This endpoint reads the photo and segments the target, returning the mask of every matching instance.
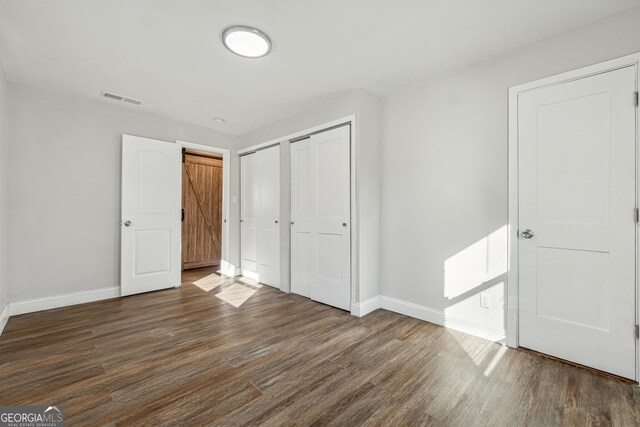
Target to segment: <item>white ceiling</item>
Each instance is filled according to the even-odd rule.
[[[9,80],[98,99],[103,90],[143,100],[143,105],[135,108],[238,135],[263,126],[325,101],[348,89],[361,88],[379,96],[396,92],[439,73],[472,64],[530,43],[640,5],[639,0],[257,0],[0,0],[0,58]],[[222,29],[233,24],[252,25],[266,32],[273,42],[273,51],[267,58],[244,59],[225,50],[220,40]],[[228,124],[220,125],[211,121],[216,115],[225,118]]]

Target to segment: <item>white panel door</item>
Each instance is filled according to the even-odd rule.
[[[242,271],[244,276],[257,280],[258,278],[257,245],[258,231],[258,214],[260,201],[257,154],[253,153],[241,157],[241,265]]]
[[[519,188],[519,345],[628,378],[635,378],[635,223],[633,214],[635,205],[635,109],[633,103],[636,74],[635,66],[521,93],[518,100]]]
[[[315,197],[313,193],[315,186],[315,164],[312,159],[310,139],[306,139],[291,144],[291,216],[292,220],[291,231],[291,292],[310,298],[310,290],[312,281],[316,275],[315,268],[315,232],[314,228],[315,220]]]
[[[127,135],[123,135],[122,155],[121,230],[121,294],[127,295],[180,286],[181,280],[181,147],[176,144]]]
[[[309,297],[314,300],[346,310],[350,309],[350,150],[350,126],[342,127],[313,135],[308,139],[292,144],[292,291]]]
[[[280,145],[257,151],[258,175],[258,194],[259,204],[257,242],[257,270],[260,282],[274,287],[279,287],[279,278],[280,249],[279,245],[280,179]]]

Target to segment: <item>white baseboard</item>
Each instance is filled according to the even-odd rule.
[[[463,319],[446,316],[443,311],[413,303],[385,296],[380,296],[380,308],[384,309],[439,325],[462,332],[496,342],[504,342],[504,331],[491,328],[479,321],[473,321],[469,319]]]
[[[380,307],[384,309],[409,316],[415,318],[439,325],[444,325],[444,312],[424,306],[385,296],[380,296]]]
[[[225,261],[222,261],[220,271],[221,274],[228,277],[236,277],[241,275],[241,270],[240,268]]]
[[[10,308],[9,304],[6,304],[0,314],[0,335],[1,335],[8,321],[10,314]]]
[[[252,280],[259,281],[260,277],[258,273],[247,270],[243,270],[241,267],[239,270],[239,274],[236,275],[238,276],[242,276],[248,278]]]
[[[486,339],[491,341],[503,343],[505,342],[505,332],[504,330],[492,328],[485,325],[480,322],[446,316],[445,327],[471,335]]]
[[[120,296],[120,287],[112,287],[65,294],[35,299],[13,302],[9,303],[9,313],[11,316],[73,305],[101,300],[113,298]]]
[[[381,308],[380,302],[380,298],[381,297],[377,296],[369,299],[359,303],[355,302],[351,304],[351,314],[358,317],[362,317],[380,308]]]

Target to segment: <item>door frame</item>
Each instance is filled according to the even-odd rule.
[[[179,140],[175,143],[185,148],[214,153],[222,155],[223,165],[223,181],[222,185],[223,189],[222,202],[223,227],[222,234],[221,257],[220,271],[223,275],[232,277],[236,275],[235,268],[229,259],[230,252],[229,251],[230,205],[229,196],[230,198],[230,183],[231,153],[229,149],[211,146]]]
[[[640,86],[639,72],[640,60],[640,52],[589,66],[515,86],[509,88],[508,97],[508,242],[507,277],[507,345],[516,349],[519,345],[519,256],[518,249],[519,210],[518,129],[518,95],[527,91],[568,82],[623,68],[636,66],[636,92]],[[640,228],[637,222],[635,230],[636,243],[635,292],[636,298],[635,323],[639,323],[640,299],[640,290],[639,281],[640,265],[638,258],[640,243]],[[639,121],[639,112],[640,108],[636,107],[636,131],[635,135],[636,153],[636,208],[640,199],[640,155],[638,147]],[[640,381],[640,352],[639,341],[636,337],[636,381]],[[633,102],[632,93],[628,102]]]
[[[261,149],[276,145],[290,145],[292,140],[343,125],[350,125],[350,184],[351,252],[350,260],[351,264],[350,292],[351,300],[351,313],[354,314],[354,302],[359,301],[359,215],[357,172],[357,148],[358,144],[357,133],[357,116],[353,114],[338,119],[302,130],[277,138],[242,149],[237,152],[239,156],[250,154]],[[288,203],[288,209],[282,210],[283,193],[281,196],[281,223],[287,222],[290,226],[280,228],[286,231],[286,237],[281,233],[281,273],[280,290],[289,293],[291,289],[291,259],[290,242],[291,232],[290,219],[291,209],[290,202],[290,157],[283,158],[281,149],[281,180],[285,176],[282,172],[283,159],[288,162],[289,166],[286,166],[288,172],[289,185],[286,189],[289,193],[287,197]],[[283,240],[287,245],[288,251],[283,254]],[[287,269],[283,268],[282,260],[287,260]],[[285,151],[290,154],[290,149]],[[285,218],[284,214],[290,217]],[[286,280],[284,274],[286,270]]]

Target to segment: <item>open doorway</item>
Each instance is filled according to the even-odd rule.
[[[176,142],[182,146],[182,195],[181,199],[182,217],[181,259],[182,283],[201,276],[214,278],[234,274],[229,270],[228,251],[228,227],[230,154],[229,150],[181,141]]]
[[[209,267],[219,267],[221,263],[222,251],[222,231],[223,217],[222,213],[223,171],[222,155],[215,153],[192,149],[183,147],[182,178],[182,270]]]

